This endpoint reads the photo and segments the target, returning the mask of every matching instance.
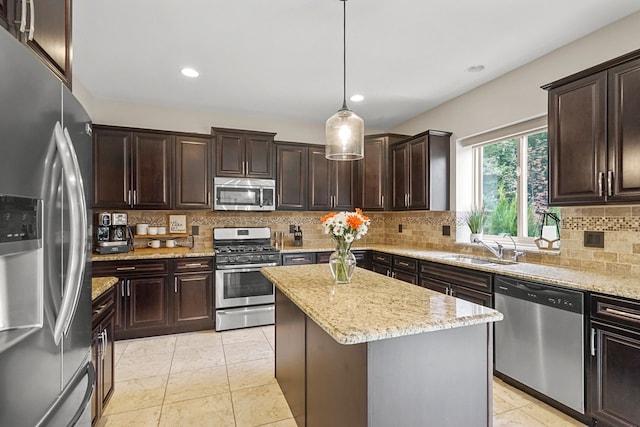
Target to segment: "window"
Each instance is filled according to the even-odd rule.
[[[553,212],[559,217],[559,209],[548,207],[548,153],[547,130],[537,131],[474,147],[474,176],[476,181],[474,198],[477,205],[482,205],[488,213],[489,218],[483,230],[485,234],[496,236],[507,234],[518,238],[521,242],[533,243],[533,238],[539,235],[543,212]]]

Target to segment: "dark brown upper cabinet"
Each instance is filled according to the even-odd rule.
[[[212,127],[212,134],[215,139],[216,150],[215,177],[244,177],[266,179],[273,179],[275,171],[273,159],[274,141],[275,133],[239,130]]]
[[[0,24],[6,28],[33,51],[67,86],[71,88],[71,0],[0,0]],[[26,15],[22,14],[22,1],[26,2]]]
[[[213,173],[213,144],[211,138],[183,135],[177,134],[175,143],[174,207],[178,209],[213,209],[212,193]]]
[[[173,135],[161,132],[141,132],[95,125],[94,130],[94,207],[126,209],[130,208],[149,209],[169,209],[171,205],[171,180],[173,144],[175,139]]]
[[[276,209],[281,210],[307,210],[307,182],[308,146],[301,144],[294,143],[276,142],[276,156],[277,174],[276,178],[277,192],[277,198]]]
[[[388,171],[389,165],[389,145],[407,138],[407,135],[387,134],[379,134],[373,135],[365,136],[364,145],[364,159],[360,161],[361,174],[360,181],[360,190],[362,197],[362,209],[367,210],[383,210],[388,209],[391,203],[389,193],[389,175]]]
[[[640,54],[639,50],[544,86],[549,91],[548,104],[549,165],[550,205],[558,206],[640,202],[640,140],[640,72]]]
[[[308,210],[330,210],[341,209],[350,210],[359,206],[360,202],[358,187],[358,171],[359,163],[354,161],[332,161],[325,159],[325,146],[309,147],[309,189]]]
[[[451,133],[433,130],[428,130],[392,146],[390,150],[391,187],[392,210],[417,210],[421,209],[442,210],[449,210],[449,185],[450,139]]]

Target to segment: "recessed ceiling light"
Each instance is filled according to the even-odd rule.
[[[181,70],[181,71],[183,75],[194,78],[199,76],[199,72],[192,68],[186,67]]]
[[[350,97],[350,100],[354,102],[361,102],[364,98],[364,96],[359,94],[355,94]]]
[[[482,65],[475,65],[468,67],[465,71],[473,73],[482,71],[486,68]]]

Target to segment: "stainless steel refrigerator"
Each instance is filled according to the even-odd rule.
[[[0,426],[89,426],[91,421],[90,401],[95,377],[91,356],[91,275],[90,252],[92,188],[92,152],[89,116],[69,90],[28,50],[0,27],[0,206]]]

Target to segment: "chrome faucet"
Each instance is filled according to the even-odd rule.
[[[513,254],[511,258],[512,261],[516,262],[518,261],[518,257],[524,255],[524,251],[519,251],[518,252],[516,243],[512,236],[508,233],[501,234],[502,237],[509,237],[512,242],[514,246],[514,250]]]
[[[486,249],[492,253],[495,257],[501,260],[503,259],[504,253],[504,249],[503,245],[496,241],[495,243],[497,244],[497,249],[494,249],[478,238],[476,238],[478,237],[474,238],[473,243],[477,243],[481,245]]]

